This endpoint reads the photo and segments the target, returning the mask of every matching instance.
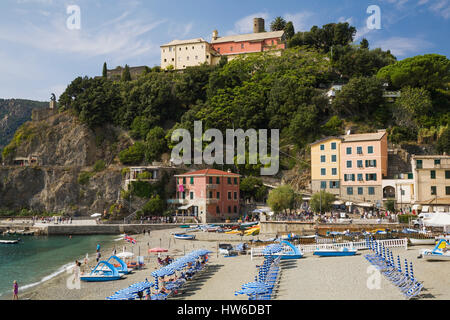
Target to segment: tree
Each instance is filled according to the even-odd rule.
[[[103,65],[102,77],[105,79],[107,79],[107,64],[105,61]]]
[[[142,209],[144,215],[149,216],[162,216],[164,209],[165,209],[164,202],[160,197],[161,196],[158,195],[154,196],[146,203]]]
[[[155,127],[149,131],[146,140],[146,149],[145,156],[147,161],[150,162],[158,160],[167,148],[167,144],[165,138],[165,134],[164,130],[160,127]]]
[[[136,142],[135,144],[127,149],[120,152],[119,154],[119,158],[122,164],[129,165],[135,165],[139,164],[144,160],[145,150],[145,146],[144,144],[140,142]]]
[[[269,192],[268,199],[267,203],[272,210],[276,213],[280,213],[284,211],[286,214],[288,209],[291,210],[295,208],[299,200],[291,186],[287,185],[282,186],[278,187]]]
[[[244,178],[243,178],[241,182],[240,183],[240,193],[241,195],[245,200],[256,199],[257,197],[258,190],[262,187],[263,187],[263,183],[261,179],[254,176],[249,176]]]
[[[364,119],[368,119],[372,118],[374,113],[385,103],[383,96],[383,90],[382,81],[374,77],[369,78],[361,77],[357,77],[351,79],[342,89],[337,95],[333,102],[332,106],[333,110],[339,114],[346,116],[356,116]]]
[[[369,47],[369,43],[367,39],[365,38],[364,37],[360,43],[361,50],[362,49],[368,49]]]
[[[386,81],[389,81],[394,87],[398,89],[409,86],[415,88],[422,87],[430,91],[441,88],[445,89],[450,81],[450,60],[444,56],[436,54],[427,54],[425,55],[412,57],[399,61],[395,64],[384,67],[378,72],[377,77]]]
[[[124,81],[130,81],[132,80],[131,77],[130,69],[128,65],[126,63],[124,70],[123,69],[121,80]]]
[[[271,31],[280,31],[284,30],[287,24],[285,20],[281,17],[277,17],[272,21],[270,25]]]
[[[438,139],[436,146],[438,152],[442,153],[447,152],[445,153],[450,154],[450,127],[448,126],[446,127],[445,127]]]
[[[395,209],[395,200],[390,199],[392,200],[387,200],[385,204],[386,210],[391,211],[389,212],[393,212],[397,211]]]
[[[315,193],[311,198],[310,205],[314,212],[318,213],[327,212],[331,211],[332,205],[332,204],[335,200],[335,195],[327,192],[323,190],[322,189],[319,193]]]
[[[285,28],[284,28],[286,39],[286,40],[290,40],[295,34],[295,29],[293,24],[292,21],[288,21],[290,22],[287,22]]]
[[[429,93],[426,89],[422,88],[416,88],[406,87],[401,90],[401,95],[396,101],[394,108],[394,117],[396,121],[397,125],[405,127],[416,130],[421,126],[420,121],[420,117],[429,113],[432,109],[432,101]]]

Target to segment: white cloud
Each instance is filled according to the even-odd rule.
[[[270,26],[268,24],[269,15],[265,12],[258,12],[253,14],[252,14],[242,18],[235,23],[233,29],[226,32],[225,34],[228,35],[241,34],[245,34],[252,33],[253,31],[253,19],[256,18],[262,18],[266,20],[265,25],[266,30],[270,29]]]
[[[315,15],[311,12],[305,11],[304,12],[300,12],[292,14],[288,13],[284,15],[284,19],[287,21],[292,21],[296,32],[305,31],[309,31],[313,25],[312,21],[311,23],[311,18]]]
[[[433,44],[426,40],[419,38],[396,37],[392,37],[384,40],[380,40],[373,42],[372,48],[380,48],[384,50],[390,50],[393,55],[401,57],[406,55],[415,53],[421,50],[429,48],[433,46]]]

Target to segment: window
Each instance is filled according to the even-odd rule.
[[[193,200],[194,198],[194,192],[190,192],[190,200]]]
[[[362,147],[357,147],[357,154],[362,155],[363,151],[362,153]]]
[[[220,177],[217,177],[216,180],[216,184],[218,184],[219,186],[220,182]]]
[[[337,175],[337,168],[332,168],[332,174],[333,176]]]
[[[446,186],[446,195],[450,195],[450,186]]]
[[[231,213],[231,206],[228,206],[228,213]]]
[[[232,180],[231,177],[229,177],[227,178],[227,182],[230,186],[232,184]]]
[[[321,170],[321,175],[324,176],[326,175],[326,170],[327,169],[323,168]]]
[[[238,179],[236,178],[234,178],[234,184],[237,185],[238,183]]]
[[[346,149],[346,153],[347,155],[351,155],[352,153],[352,148],[351,147],[347,147]]]
[[[431,186],[431,195],[437,195],[437,187],[435,186]]]
[[[363,168],[363,161],[362,160],[358,160],[357,163],[357,167],[359,168]]]
[[[325,145],[323,144],[321,145],[320,146],[320,150],[323,151],[325,150]]]
[[[179,51],[181,51],[182,50],[180,46]]]
[[[216,213],[219,214],[220,214],[220,209],[218,205],[216,208]]]
[[[237,194],[237,192],[234,192],[234,200],[237,200],[238,199]]]
[[[183,181],[183,185],[187,184],[186,183],[186,178],[184,176]]]
[[[187,56],[187,61],[189,61],[189,56]]]
[[[344,181],[355,181],[355,174],[344,174]]]
[[[232,192],[228,192],[228,200],[231,200],[232,198]]]
[[[209,59],[209,55],[206,55],[206,59]]]
[[[230,51],[232,52],[233,51],[233,47],[230,47]]]
[[[366,174],[366,181],[377,181],[377,174]]]
[[[347,161],[347,168],[352,168],[352,161]]]
[[[332,143],[331,144],[331,148],[332,150],[336,150],[337,146],[338,145],[334,142]]]
[[[367,160],[365,161],[366,167],[374,167],[378,166],[376,164],[376,160]]]
[[[339,181],[330,181],[329,185],[330,189],[339,189]]]
[[[413,179],[413,173],[408,173],[408,179]]]
[[[417,169],[422,169],[422,167],[423,161],[421,160],[416,160],[416,165]]]
[[[167,62],[167,59],[164,59],[164,62]]]
[[[209,184],[213,184],[213,177],[209,177]]]
[[[434,162],[435,165],[440,165],[441,164],[440,159],[435,159]]]
[[[353,195],[353,187],[348,187],[347,190],[347,194],[349,195]]]
[[[368,190],[368,194],[371,195],[375,195],[375,188],[373,187],[369,187]]]
[[[326,161],[326,157],[327,156],[323,155],[319,158],[321,158],[321,163],[327,162]]]
[[[363,174],[358,174],[357,177],[358,182],[359,181],[363,181]]]
[[[436,179],[436,171],[432,170],[430,172],[430,178],[432,179]]]
[[[450,171],[448,170],[446,170],[445,173],[445,179],[450,179]]]
[[[403,196],[406,194],[406,193],[404,189],[400,189],[402,197]]]
[[[358,187],[358,195],[363,195],[363,187]]]
[[[194,46],[192,46],[192,50],[194,50]]]
[[[237,206],[234,206],[233,210],[234,208],[234,213],[237,213]]]
[[[326,189],[326,184],[327,186],[326,181],[321,181],[321,187],[319,188],[324,189]]]
[[[186,199],[186,192],[182,192],[182,199]]]
[[[191,177],[190,180],[190,184],[193,185],[194,185],[194,177]]]
[[[213,193],[211,190],[209,193],[209,197],[207,198],[212,199],[213,197]]]
[[[217,192],[216,196],[217,194],[217,199],[220,200],[220,192]]]
[[[244,49],[244,43],[241,43],[241,49]]]
[[[368,146],[368,154],[373,154],[374,152],[373,146]]]
[[[337,162],[337,156],[336,155],[332,155],[331,158],[333,163],[334,161],[334,163]]]
[[[274,40],[271,40],[272,47],[274,44]]]

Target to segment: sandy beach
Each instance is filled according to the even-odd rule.
[[[173,240],[172,230],[151,231],[151,235],[134,235],[138,242],[132,249],[130,244],[121,240],[101,249],[104,260],[110,256],[114,245],[119,253],[126,245],[126,251],[133,250],[135,254],[140,250],[142,255],[147,255],[145,268],[128,275],[123,280],[100,283],[89,283],[81,282],[81,288],[70,290],[66,284],[70,274],[64,273],[50,280],[23,292],[19,292],[20,299],[29,300],[102,300],[119,290],[146,279],[153,281],[152,272],[157,269],[157,254],[147,254],[148,248],[161,247],[169,249],[168,254],[176,258],[197,249],[208,249],[212,251],[207,268],[192,281],[188,281],[184,288],[184,293],[172,298],[179,300],[246,300],[247,296],[235,296],[234,292],[240,289],[242,284],[253,281],[257,273],[256,266],[262,263],[262,257],[251,260],[250,255],[245,255],[226,258],[217,254],[217,243],[240,243],[241,237],[235,236],[199,233],[200,240],[193,241]],[[367,283],[370,276],[370,265],[363,256],[369,252],[366,250],[353,257],[318,257],[307,253],[303,259],[297,260],[283,261],[281,279],[275,300],[401,300],[405,299],[398,289],[382,276],[379,288],[369,289]],[[417,258],[420,249],[432,246],[413,246],[406,250],[402,248],[394,249],[394,255],[400,255],[402,262],[405,258],[413,262],[415,277],[424,283],[425,290],[421,294],[420,299],[450,299],[450,273],[449,262],[432,262]],[[95,266],[95,259],[91,259],[90,265]]]

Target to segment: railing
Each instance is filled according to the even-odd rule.
[[[302,253],[310,253],[316,250],[325,249],[339,249],[344,248],[362,250],[369,249],[367,245],[367,241],[362,241],[357,242],[337,243],[324,244],[302,245],[298,245],[298,247]],[[382,246],[389,248],[405,248],[407,251],[408,239],[406,238],[404,239],[397,239],[381,240],[375,241]],[[260,247],[256,248],[251,248],[251,259],[253,260],[254,257],[263,256],[263,252],[265,247]],[[289,247],[284,247],[283,253],[287,253],[291,250]]]

